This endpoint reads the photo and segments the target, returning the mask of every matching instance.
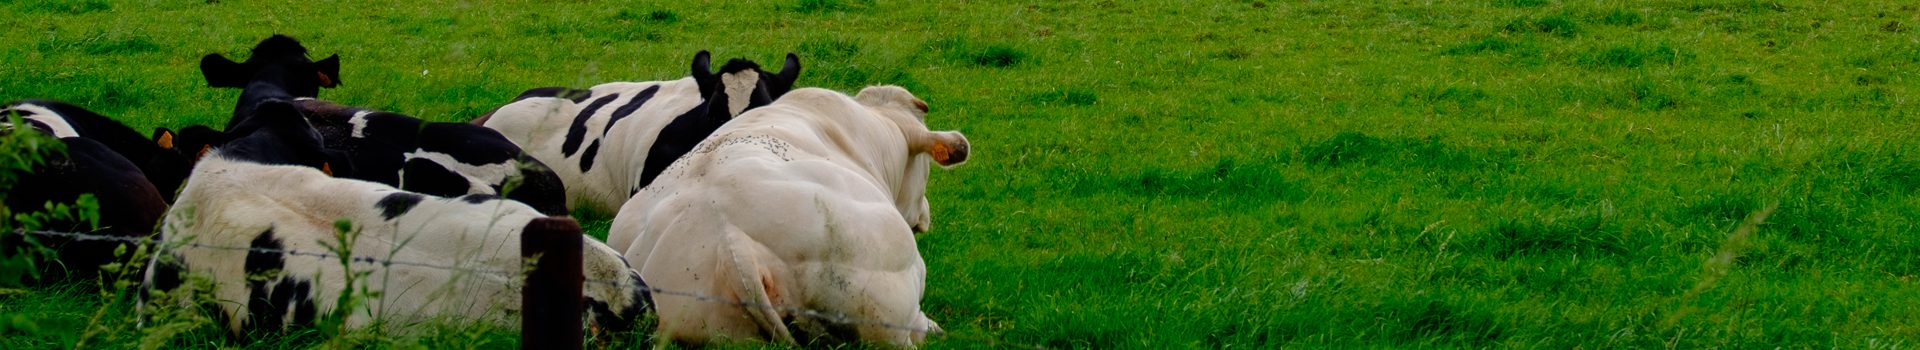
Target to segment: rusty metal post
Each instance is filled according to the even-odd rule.
[[[578,223],[570,218],[556,217],[536,219],[527,225],[521,238],[522,258],[535,258],[533,269],[528,273],[522,295],[522,349],[578,350],[583,348],[583,302],[582,233]]]

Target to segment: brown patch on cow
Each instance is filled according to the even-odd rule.
[[[970,145],[963,135],[956,132],[936,132],[930,135],[932,139],[927,151],[932,158],[939,164],[943,166],[953,166],[967,161],[970,153]]]
[[[940,142],[933,142],[930,152],[935,161],[943,164],[947,163],[951,155],[952,149],[944,143]]]
[[[912,101],[913,106],[923,113],[929,112],[929,108],[928,104],[924,101],[915,97]]]
[[[324,173],[330,177],[334,176],[334,172],[331,170],[330,163],[323,163],[321,169]]]
[[[210,150],[211,146],[209,145],[203,145],[201,149],[196,152],[195,157],[196,160],[204,158],[205,154]]]

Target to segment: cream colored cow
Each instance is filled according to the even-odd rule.
[[[927,270],[915,244],[914,232],[930,224],[924,190],[931,162],[950,168],[967,160],[970,146],[961,132],[929,131],[925,125],[926,104],[898,86],[868,87],[855,96],[817,88],[796,89],[772,104],[740,115],[666,170],[659,180],[627,201],[612,224],[608,245],[623,252],[650,285],[665,290],[716,296],[742,304],[717,303],[669,293],[654,293],[660,316],[660,335],[679,343],[696,343],[765,340],[787,343],[816,339],[855,340],[914,347],[940,328],[920,310]],[[816,310],[831,315],[842,315],[858,322],[838,322],[793,310]]]

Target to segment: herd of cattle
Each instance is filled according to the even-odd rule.
[[[167,246],[242,247],[246,249],[168,249],[154,255],[143,274],[141,308],[205,308],[233,334],[304,326],[335,310],[352,274],[375,293],[345,320],[349,326],[379,325],[393,330],[448,317],[511,326],[519,313],[520,276],[472,271],[521,271],[520,235],[580,235],[583,251],[587,321],[597,329],[625,330],[649,312],[658,315],[658,334],[674,342],[840,340],[915,346],[940,328],[919,309],[927,274],[913,237],[931,225],[925,186],[932,163],[949,168],[967,160],[970,147],[963,134],[926,128],[927,104],[899,86],[873,86],[852,95],[826,89],[793,87],[801,71],[798,57],[789,53],[780,72],[767,72],[754,62],[734,58],[712,72],[708,51],[696,53],[686,79],[606,83],[586,89],[534,88],[469,123],[440,123],[316,99],[320,89],[340,85],[338,55],[312,62],[300,42],[277,34],[257,44],[244,63],[211,53],[199,65],[209,86],[242,89],[232,117],[222,129],[196,125],[145,134],[79,106],[47,100],[22,100],[0,107],[0,115],[18,116],[30,129],[0,119],[0,130],[33,129],[58,138],[67,151],[22,177],[7,193],[6,206],[22,213],[91,193],[99,203],[99,226],[91,234],[154,238]],[[115,260],[120,242],[45,238],[70,274],[86,275]],[[583,234],[568,213],[573,207],[615,215],[606,243]],[[370,259],[348,266],[318,253],[332,250]],[[802,308],[863,321],[850,323],[793,312]],[[655,288],[726,299],[720,304],[689,295],[648,293]],[[82,222],[54,222],[49,229],[91,228]]]

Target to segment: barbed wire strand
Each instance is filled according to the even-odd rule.
[[[959,336],[949,332],[935,332],[929,328],[915,327],[884,322],[858,319],[842,313],[831,313],[794,306],[731,300],[726,298],[693,292],[670,290],[650,286],[638,287],[652,294],[660,294],[691,298],[699,301],[741,307],[768,307],[841,325],[859,325],[874,326],[952,339],[968,340],[986,343],[992,346],[1034,349],[1047,349],[1042,346],[1005,342],[997,339]],[[350,256],[350,262],[390,266],[407,266],[492,275],[500,277],[511,278],[520,273],[501,270],[478,269],[436,264],[391,260],[362,256]],[[252,253],[281,254],[329,259],[336,259],[342,256],[331,253],[269,248],[221,246],[191,242],[171,242],[179,247],[184,247],[215,250],[244,251]],[[16,232],[43,236],[67,238],[77,241],[110,241],[145,245],[159,243],[147,238],[88,234],[39,230],[16,230]],[[584,279],[583,283],[604,285],[624,288],[621,281],[590,279]]]

